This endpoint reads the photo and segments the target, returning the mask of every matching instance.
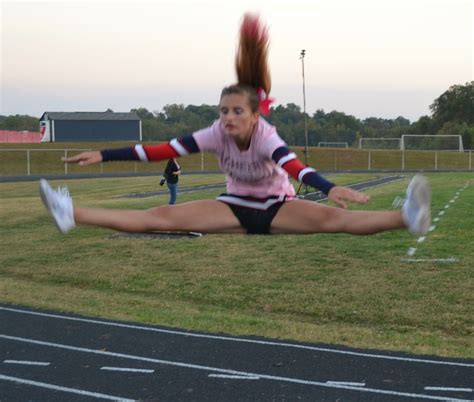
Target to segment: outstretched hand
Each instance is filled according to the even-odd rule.
[[[335,186],[330,190],[328,195],[328,199],[336,203],[340,207],[346,209],[347,205],[346,201],[363,204],[369,202],[369,197],[367,195],[351,189],[347,187]]]
[[[102,162],[102,155],[100,151],[90,151],[86,152],[83,152],[74,156],[70,157],[63,157],[62,160],[65,163],[77,163],[81,166],[85,166],[93,164]]]

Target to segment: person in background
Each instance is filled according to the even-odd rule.
[[[181,168],[178,163],[176,158],[172,158],[168,160],[168,161],[166,166],[161,180],[160,181],[161,187],[166,181],[170,194],[169,206],[176,204],[178,188],[179,175],[181,174]]]

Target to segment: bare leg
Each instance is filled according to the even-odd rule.
[[[346,233],[360,235],[367,235],[389,230],[406,228],[402,216],[401,211],[352,211],[328,206],[310,201],[297,199],[290,201],[284,203],[273,220],[271,227],[271,233],[298,233],[302,234],[307,233]]]
[[[98,226],[126,232],[169,231],[193,231],[209,233],[245,233],[238,220],[227,205],[215,200],[203,200],[179,204],[162,206],[146,210],[132,210],[85,208],[74,207],[74,217],[76,224],[81,224]]]

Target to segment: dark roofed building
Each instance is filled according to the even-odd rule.
[[[140,118],[133,112],[126,113],[104,112],[45,112],[40,119],[40,129],[43,135],[42,142],[83,142],[106,141],[131,141],[142,142],[142,128]]]

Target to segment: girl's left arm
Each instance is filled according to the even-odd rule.
[[[327,180],[314,169],[306,166],[297,158],[296,154],[292,152],[285,146],[281,146],[274,151],[271,158],[281,167],[287,171],[294,179],[305,184],[320,190],[328,196],[328,198],[343,208],[347,207],[346,201],[361,203],[366,203],[370,198],[366,195],[346,187],[337,186],[337,185]]]

